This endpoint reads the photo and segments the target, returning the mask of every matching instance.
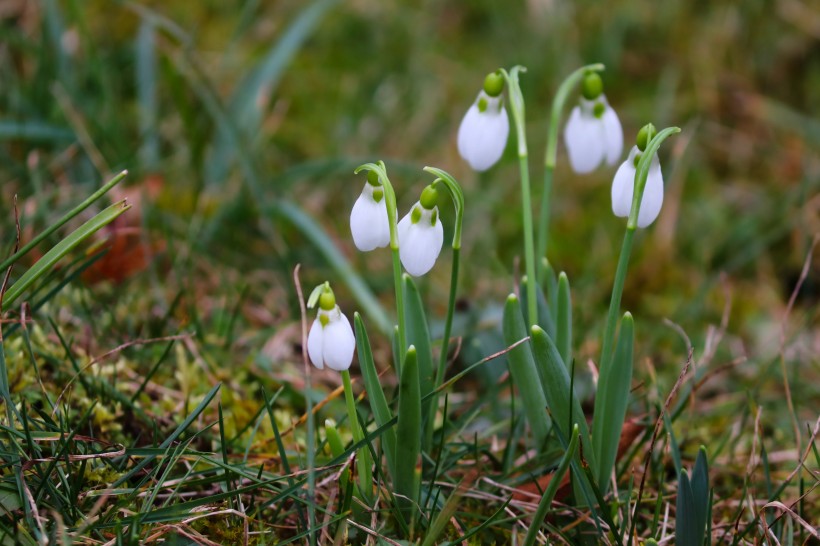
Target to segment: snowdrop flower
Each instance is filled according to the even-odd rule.
[[[311,361],[317,368],[322,369],[326,366],[331,369],[338,371],[348,370],[352,362],[355,346],[355,338],[350,323],[336,303],[335,297],[328,283],[317,287],[312,293],[308,303],[308,307],[313,307],[318,299],[319,308],[317,316],[310,329],[307,341],[308,354]]]
[[[384,188],[379,180],[378,175],[375,171],[368,171],[367,181],[360,196],[355,203],[351,212],[350,219],[352,237],[357,248],[362,251],[368,251],[387,246],[390,240],[389,223]]]
[[[579,105],[572,110],[564,132],[564,139],[572,168],[577,173],[587,173],[593,171],[604,161],[609,165],[614,165],[620,157],[623,149],[623,130],[617,114],[609,105],[602,91],[603,85],[600,76],[594,71],[585,76],[582,85],[582,95]]]
[[[485,79],[483,90],[478,95],[477,99],[469,109],[462,120],[459,128],[457,141],[459,153],[475,171],[486,171],[500,159],[504,151],[509,133],[509,122],[501,94],[504,86],[504,80],[502,75],[497,73],[491,73]]]
[[[401,261],[408,273],[413,276],[421,276],[428,272],[433,266],[443,246],[443,229],[436,203],[438,194],[431,184],[424,189],[418,202],[412,207],[411,212],[404,216],[398,225],[399,253]]]
[[[622,163],[615,175],[611,192],[613,213],[619,217],[629,217],[632,205],[637,165],[643,151],[655,132],[654,126],[650,124],[640,130],[637,139],[638,143],[631,150],[626,161]],[[657,154],[653,154],[637,220],[637,227],[644,228],[650,225],[658,216],[662,206],[664,191],[663,178]]]

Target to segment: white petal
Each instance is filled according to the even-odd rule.
[[[434,265],[443,245],[443,227],[438,216],[438,210],[436,206],[436,224],[431,226],[431,211],[423,210],[421,219],[415,224],[411,223],[410,214],[406,215],[398,225],[399,245],[399,250],[401,261],[408,273],[413,276],[421,276],[428,272]]]
[[[323,342],[324,334],[322,325],[318,318],[314,320],[314,321],[309,332],[307,342],[308,355],[313,365],[320,369],[324,369],[323,352]]]
[[[500,97],[489,97],[482,91],[476,101],[469,109],[462,120],[459,128],[457,141],[459,153],[475,171],[485,171],[497,162],[503,154],[509,134],[509,122],[506,111]],[[481,99],[487,100],[488,105],[484,112],[479,112],[478,103]]]
[[[638,151],[637,147],[633,147],[630,152],[626,160],[621,164],[614,177],[611,192],[613,213],[619,217],[628,217],[631,209],[634,187],[634,182],[636,171],[634,164],[634,159]]]
[[[378,203],[372,197],[373,189],[368,183],[354,205],[350,217],[351,233],[356,247],[362,251],[369,251],[379,247],[387,246],[389,242],[389,228],[386,201],[383,197]]]
[[[601,121],[593,116],[586,116],[579,107],[575,107],[572,112],[565,128],[564,137],[571,165],[574,171],[581,174],[591,172],[601,164],[605,153],[604,144],[604,128]]]
[[[664,193],[664,187],[662,174],[656,153],[652,159],[638,217],[637,227],[644,228],[650,225],[658,216],[662,206]]]
[[[347,318],[339,311],[338,318],[331,320],[325,328],[324,337],[324,360],[326,365],[330,368],[337,371],[343,371],[349,369],[352,362],[353,355],[355,348],[355,339],[353,331]]]
[[[607,164],[614,165],[621,156],[623,149],[623,130],[617,114],[608,104],[601,120],[604,128],[605,148],[605,156]]]

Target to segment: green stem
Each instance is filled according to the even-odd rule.
[[[529,177],[528,156],[525,123],[525,105],[518,79],[518,74],[526,69],[521,66],[515,66],[508,72],[503,69],[498,69],[506,81],[509,97],[509,103],[516,129],[522,193],[522,210],[524,237],[525,269],[527,277],[534,283],[537,279],[535,274],[534,241],[530,182]],[[527,290],[527,307],[530,326],[538,324],[536,290]]]
[[[531,194],[529,176],[528,159],[526,155],[519,155],[519,161],[521,177],[522,199],[522,212],[524,236],[525,264],[526,277],[531,280],[532,289],[527,290],[527,306],[529,322],[529,326],[538,325],[537,304],[535,285],[536,276],[535,269],[533,226],[531,199]]]
[[[342,377],[348,416],[354,439],[356,443],[362,442],[365,438],[363,431],[359,422],[356,410],[350,375],[348,369],[340,372]],[[366,502],[370,503],[372,488],[372,474],[369,447],[366,445],[358,450],[358,461],[357,468],[359,480],[359,488]]]
[[[443,381],[447,358],[456,300],[456,289],[458,280],[460,257],[460,249],[454,248],[453,250],[451,276],[447,315],[445,321],[441,352],[439,362],[435,383],[436,390]],[[433,401],[435,407],[438,398],[434,396]]]
[[[604,70],[604,64],[596,63],[578,68],[566,78],[559,87],[554,97],[551,109],[550,124],[548,129],[545,159],[544,187],[542,194],[538,233],[537,254],[539,258],[546,257],[548,238],[549,213],[554,170],[556,165],[558,136],[560,121],[564,106],[571,91],[583,78],[588,72],[596,72]],[[543,281],[543,269],[539,262],[539,281]]]
[[[545,258],[547,249],[548,237],[548,229],[550,217],[550,209],[551,195],[554,173],[554,161],[552,165],[548,163],[545,167],[539,221],[537,241],[538,271],[538,285],[543,284],[545,273],[541,258]]]
[[[391,247],[393,271],[394,291],[395,289],[397,311],[399,342],[399,357],[398,362],[404,362],[405,355],[407,350],[405,317],[402,278],[402,268],[400,260],[398,245],[394,248]]]
[[[611,356],[614,339],[615,330],[619,313],[622,294],[627,272],[629,259],[632,247],[635,228],[631,228],[627,227],[624,237],[621,251],[616,271],[614,283],[605,328],[604,336],[602,344],[602,351],[598,369],[602,370],[610,365]]]

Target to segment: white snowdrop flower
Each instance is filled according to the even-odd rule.
[[[623,130],[617,114],[609,105],[603,92],[603,82],[596,72],[587,73],[582,82],[580,103],[572,111],[564,130],[564,140],[573,170],[578,173],[587,173],[592,171],[605,161],[608,165],[614,165],[620,157],[623,150]]]
[[[317,287],[323,291],[319,297],[319,310],[316,318],[311,326],[307,341],[308,354],[311,361],[317,368],[322,369],[326,366],[331,369],[338,371],[348,370],[351,365],[355,348],[355,337],[349,321],[336,304],[335,297],[327,284],[322,287]]]
[[[570,163],[574,171],[579,174],[588,173],[596,169],[601,163],[605,162],[609,165],[614,165],[620,157],[623,149],[623,130],[617,114],[608,104],[604,95],[600,95],[597,99],[591,101],[581,97],[579,105],[572,110],[564,132],[564,140],[568,152]]]
[[[619,217],[628,217],[631,209],[634,189],[637,163],[640,158],[640,151],[637,145],[631,149],[627,159],[621,165],[614,176],[611,193],[613,213]],[[637,222],[637,227],[644,228],[650,225],[658,216],[662,206],[664,193],[663,178],[657,154],[653,154],[645,188],[641,201]]]
[[[399,253],[402,264],[408,273],[413,276],[421,276],[428,272],[433,266],[443,246],[443,227],[439,217],[439,211],[435,205],[437,198],[437,192],[432,186],[428,186],[422,193],[420,200],[412,207],[411,212],[404,216],[398,224]]]
[[[362,193],[356,201],[351,212],[350,219],[351,234],[355,245],[360,251],[368,251],[387,246],[390,240],[389,222],[383,186],[378,182],[378,176],[374,171],[370,171]]]
[[[461,122],[458,133],[457,142],[460,155],[475,171],[486,171],[500,159],[506,146],[507,139],[509,135],[509,122],[501,93],[503,89],[504,81],[500,74],[490,73],[485,80],[484,89],[480,91],[474,103],[468,110]]]

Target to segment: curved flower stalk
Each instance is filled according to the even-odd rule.
[[[355,339],[351,325],[336,303],[335,295],[327,282],[315,288],[309,299],[307,307],[312,308],[318,303],[319,310],[309,332],[307,342],[308,354],[312,363],[319,369],[329,368],[338,371],[347,371],[351,365],[355,346]]]
[[[384,188],[376,171],[368,171],[367,180],[361,194],[354,204],[350,217],[351,233],[356,247],[361,251],[370,251],[376,248],[386,247],[390,242],[390,226]]]
[[[638,133],[637,145],[632,148],[627,159],[620,166],[614,177],[611,192],[613,213],[619,217],[630,217],[633,207],[634,190],[636,186],[636,169],[648,143],[655,134],[655,127],[649,124]],[[653,152],[636,221],[637,228],[645,228],[652,224],[658,216],[662,206],[664,193],[663,178],[657,154]]]
[[[597,63],[584,66],[572,72],[560,85],[553,99],[547,137],[547,142],[545,154],[545,164],[536,249],[538,260],[538,280],[543,282],[546,272],[542,264],[547,255],[548,231],[550,215],[550,204],[554,170],[556,165],[558,136],[561,114],[572,89],[582,81],[588,74],[603,71],[604,64]]]
[[[486,76],[483,87],[476,99],[463,118],[459,128],[457,140],[459,153],[474,171],[485,171],[497,163],[503,154],[509,134],[509,122],[503,102],[502,94],[504,86],[504,78],[497,71]]]
[[[564,132],[564,138],[571,166],[576,173],[589,173],[605,162],[609,165],[614,165],[620,157],[623,150],[623,130],[617,114],[609,105],[603,92],[603,85],[600,75],[595,72],[589,72],[583,77],[580,104],[572,110]]]
[[[399,250],[401,261],[408,274],[418,277],[431,270],[443,246],[443,229],[437,205],[438,193],[433,184],[429,185],[422,192],[420,199],[402,219],[398,224]]]

